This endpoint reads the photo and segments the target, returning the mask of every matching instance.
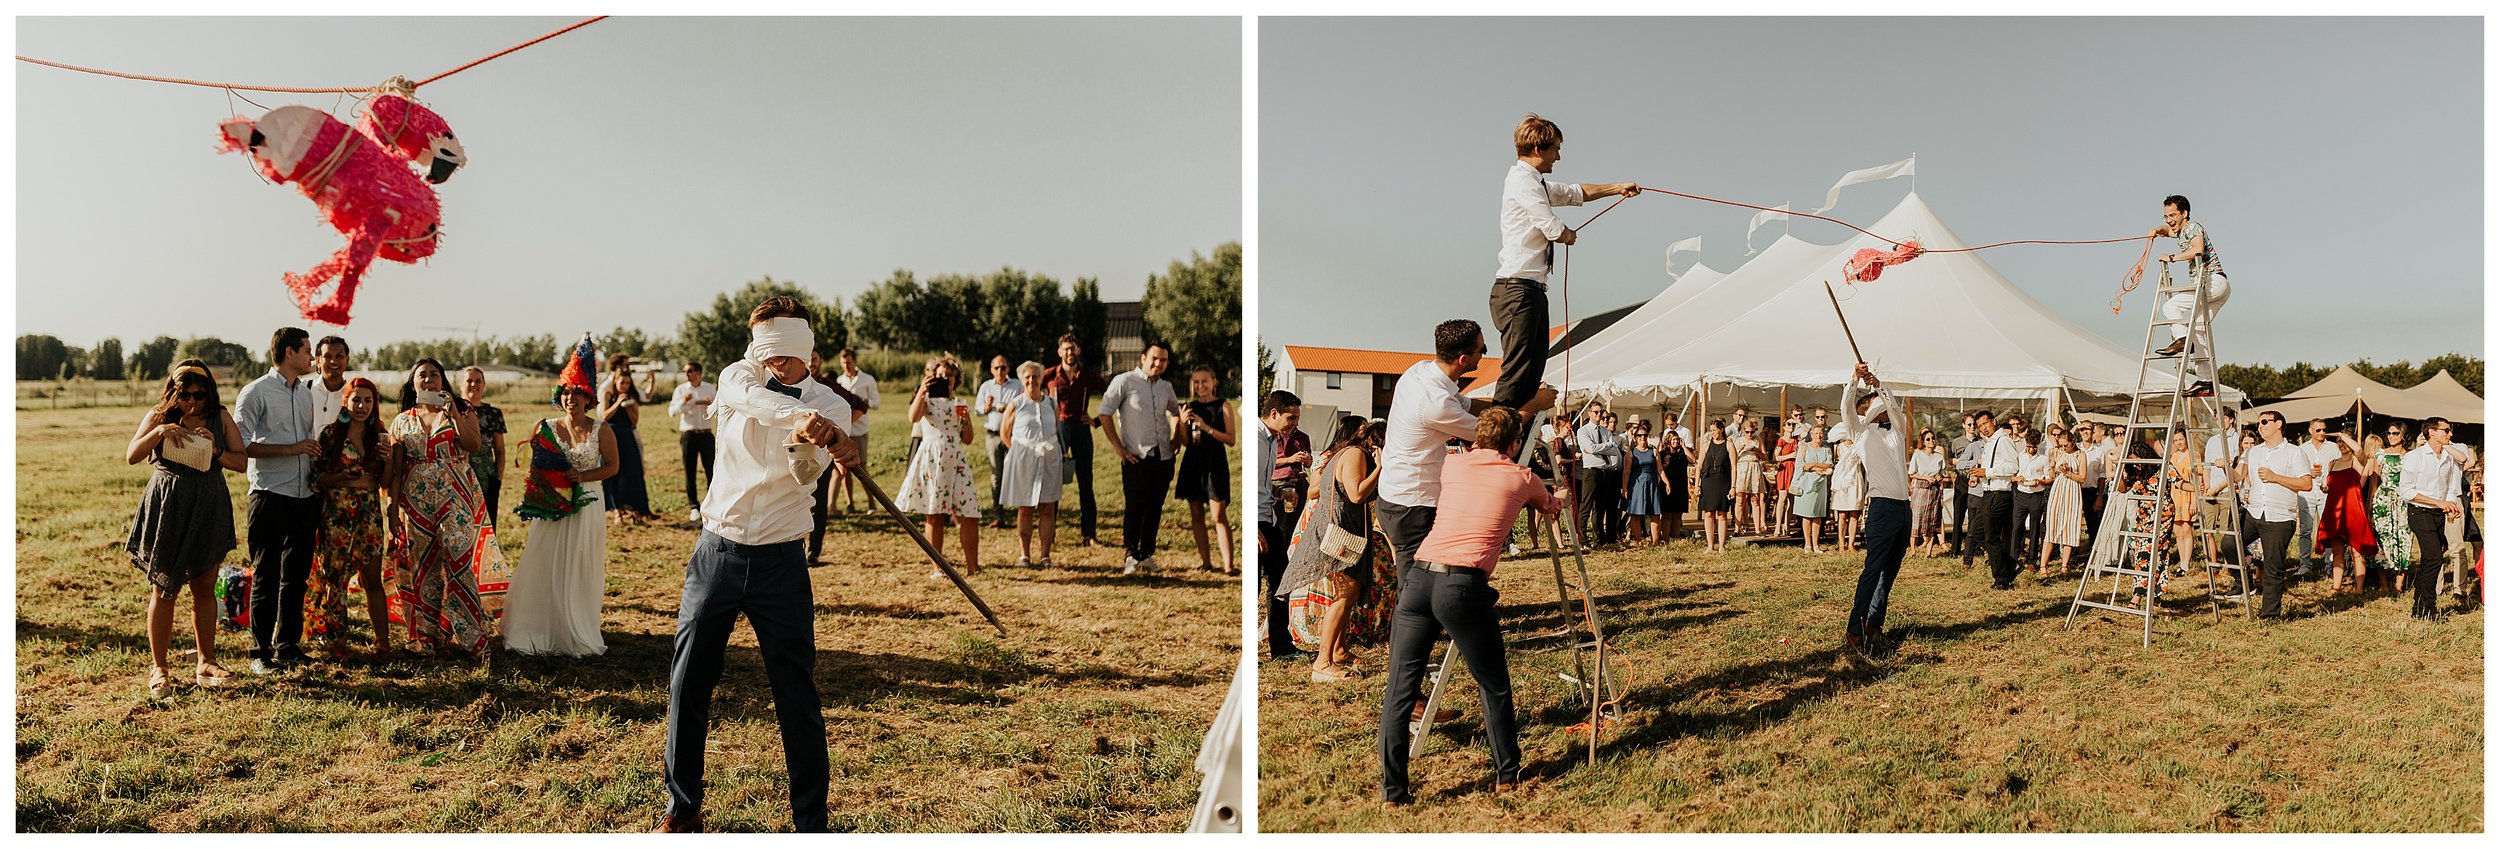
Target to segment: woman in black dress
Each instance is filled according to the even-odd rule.
[[[1230,401],[1217,398],[1217,379],[1213,367],[1201,364],[1192,369],[1189,382],[1192,399],[1183,407],[1184,444],[1175,485],[1176,495],[1189,504],[1192,526],[1201,560],[1198,569],[1232,575],[1232,532],[1225,518],[1227,499],[1232,490],[1229,478],[1230,463],[1228,447],[1235,442],[1234,407]],[[1222,558],[1220,567],[1210,556],[1209,513],[1212,512],[1216,544],[1213,551]]]
[[[125,548],[133,566],[143,571],[150,585],[146,626],[153,665],[146,689],[152,699],[170,695],[174,679],[168,662],[175,597],[189,586],[198,662],[193,681],[202,686],[223,685],[231,673],[214,661],[217,614],[214,597],[218,566],[237,543],[231,494],[223,472],[246,470],[239,427],[219,399],[213,376],[199,360],[184,360],[167,380],[161,401],[145,415],[127,448],[126,462],[133,465],[152,460],[153,470],[139,504]],[[207,468],[197,468],[175,457],[195,462],[205,452]]]
[[[1723,420],[1714,419],[1707,424],[1707,445],[1700,457],[1699,506],[1704,518],[1706,550],[1715,553],[1724,552],[1728,531],[1729,512],[1732,507],[1733,464]]]
[[[602,392],[599,418],[609,424],[615,438],[620,466],[615,475],[604,482],[604,507],[613,522],[645,523],[656,519],[649,506],[642,450],[638,438],[639,408],[645,399],[645,391],[634,384],[630,369],[631,358],[624,354],[615,354],[609,360],[610,377]]]
[[[1665,429],[1662,434],[1663,443],[1659,451],[1659,460],[1665,480],[1664,508],[1660,520],[1663,524],[1666,542],[1670,543],[1681,536],[1681,519],[1690,508],[1691,496],[1690,472],[1693,462],[1689,449],[1675,430]]]

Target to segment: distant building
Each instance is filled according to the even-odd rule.
[[[1117,374],[1137,367],[1147,341],[1142,302],[1104,302],[1106,316],[1103,369],[1105,374]]]
[[[1319,406],[1371,418],[1384,418],[1389,410],[1396,381],[1410,366],[1432,357],[1430,353],[1418,353],[1287,345],[1277,365],[1276,385],[1294,393],[1308,406]],[[1500,359],[1488,357],[1460,382],[1463,393],[1491,384],[1499,375]]]

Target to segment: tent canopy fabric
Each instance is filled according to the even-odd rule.
[[[2348,365],[2337,367],[2333,372],[2310,385],[2284,396],[2288,398],[2314,398],[2333,397],[2350,399],[2358,390],[2367,397],[2379,393],[2391,393],[2400,391],[2361,374]]]
[[[1709,383],[1714,408],[1726,388],[1774,396],[1780,387],[1836,387],[1847,382],[1855,360],[1824,288],[1828,280],[1871,367],[1896,394],[1911,397],[2044,400],[2069,395],[2127,396],[2135,390],[2141,365],[2139,356],[2046,309],[1974,253],[1933,253],[1888,269],[1877,282],[1848,286],[1841,272],[1848,258],[1861,248],[1891,249],[1891,244],[1858,233],[1845,243],[1824,246],[1785,235],[1751,261],[1725,276],[1690,275],[1550,365],[1547,372],[1572,398],[1632,396],[1667,402]],[[1902,238],[1917,238],[1931,251],[1966,246],[1914,192],[1868,229]],[[2148,371],[2154,385],[2176,378],[2157,366]],[[2241,393],[2224,386],[2225,399],[2238,400]]]
[[[2336,418],[2350,415],[2356,401],[2369,413],[2409,420],[2419,420],[2435,416],[2461,423],[2476,424],[2484,422],[2483,401],[2444,371],[2415,387],[2398,390],[2359,374],[2348,366],[2341,366],[2334,372],[2280,402],[2250,409],[2243,414],[2243,420],[2251,420],[2258,413],[2277,412],[2288,421],[2301,422],[2315,418]]]

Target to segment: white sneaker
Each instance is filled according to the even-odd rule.
[[[1141,562],[1138,558],[1130,557],[1126,557],[1120,574],[1124,576],[1132,576],[1138,574],[1141,570]]]
[[[1161,567],[1150,557],[1140,559],[1136,561],[1136,567],[1140,572],[1147,573],[1152,573],[1160,570]]]
[[[699,509],[689,509],[688,521],[692,523],[701,523],[701,517]]]

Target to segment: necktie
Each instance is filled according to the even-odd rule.
[[[1548,205],[1550,214],[1550,192],[1547,182],[1541,173],[1538,173],[1540,200]],[[1554,253],[1553,242],[1549,239],[1546,244],[1543,257],[1546,270],[1552,270]]]

